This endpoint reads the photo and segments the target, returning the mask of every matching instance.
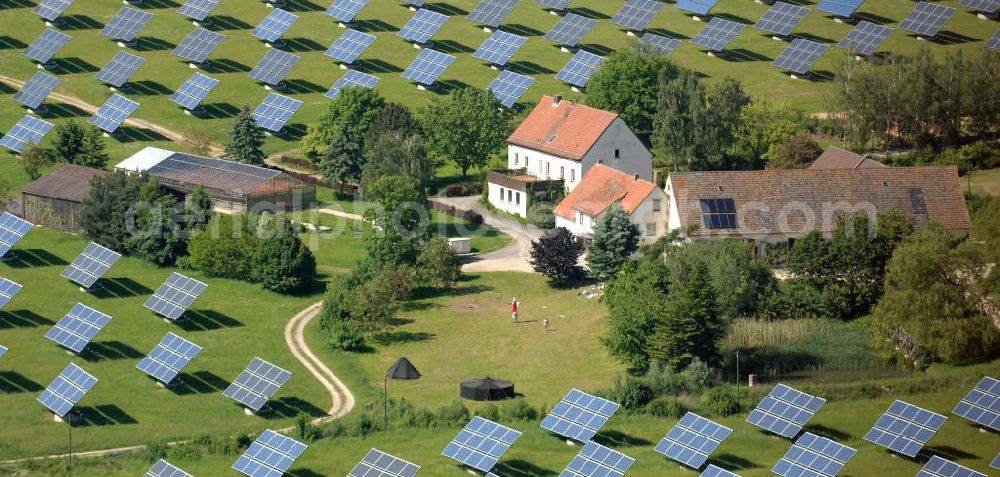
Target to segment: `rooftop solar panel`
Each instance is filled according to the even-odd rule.
[[[171,464],[164,460],[161,459],[153,465],[143,477],[193,477],[192,475]]]
[[[8,212],[0,212],[0,257],[5,256],[35,225]]]
[[[571,0],[536,0],[536,3],[548,9],[556,11],[562,11],[567,9]]]
[[[174,48],[172,54],[195,63],[205,63],[211,54],[226,37],[225,35],[217,33],[201,28],[196,28],[193,32],[186,37],[178,46]]]
[[[118,51],[112,59],[96,74],[96,78],[101,81],[115,87],[122,87],[145,63],[145,59],[124,51]]]
[[[635,462],[633,458],[593,442],[587,442],[581,450],[568,465],[560,475],[562,477],[622,477]]]
[[[476,416],[463,428],[451,443],[442,451],[442,455],[460,462],[472,468],[488,473],[497,463],[502,456],[520,437],[522,433],[483,418]]]
[[[91,390],[98,380],[75,364],[69,363],[47,388],[38,396],[37,400],[59,417],[65,417],[79,401]]]
[[[189,110],[195,110],[207,96],[217,85],[220,81],[199,73],[194,73],[178,90],[171,95],[171,100],[177,104]]]
[[[611,23],[622,26],[631,31],[643,31],[664,6],[664,4],[656,0],[628,0],[615,16],[611,19]]]
[[[249,73],[248,76],[252,79],[262,82],[269,85],[278,85],[291,71],[300,60],[299,56],[286,52],[274,49],[270,49],[265,55]]]
[[[720,468],[710,464],[701,474],[700,477],[741,477],[734,473]]]
[[[270,93],[255,110],[252,114],[253,119],[263,128],[276,133],[281,131],[285,125],[303,104],[301,101],[274,93]]]
[[[1000,0],[961,0],[960,5],[977,11],[989,14],[993,14],[1000,10]]]
[[[0,140],[0,146],[3,146],[19,154],[27,144],[39,144],[44,137],[53,127],[52,123],[26,115],[13,126]],[[0,246],[0,251],[6,251]]]
[[[794,29],[805,17],[809,12],[808,8],[778,1],[754,24],[754,28],[766,31],[781,36],[787,36],[791,34]]]
[[[195,21],[205,21],[221,0],[187,0],[179,9],[177,12]]]
[[[101,34],[112,39],[126,42],[134,40],[139,33],[152,18],[153,14],[148,12],[142,11],[127,7],[123,7],[109,22],[101,31]]]
[[[573,388],[551,411],[549,415],[541,421],[540,427],[562,436],[582,442],[588,442],[615,413],[620,408],[619,404],[585,393]]]
[[[12,97],[15,101],[31,109],[37,109],[51,92],[61,83],[60,79],[42,72],[38,72]]]
[[[824,44],[809,40],[799,39],[794,39],[791,43],[772,63],[773,66],[798,74],[806,74],[809,70],[830,47]]]
[[[655,447],[655,451],[694,469],[699,469],[724,440],[731,434],[732,430],[688,411]]]
[[[987,477],[985,474],[963,466],[937,456],[932,456],[922,469],[916,475],[916,477]]]
[[[912,32],[925,37],[931,37],[936,36],[945,23],[957,12],[955,8],[949,7],[928,2],[923,1],[918,3],[906,18],[899,24],[898,28],[904,30]]]
[[[61,275],[86,288],[90,287],[100,279],[121,257],[121,255],[109,249],[92,242],[84,250],[67,268]]]
[[[363,54],[376,39],[376,36],[351,29],[347,29],[343,35],[334,42],[330,48],[324,54],[344,64],[351,64],[355,62],[361,54]]]
[[[4,308],[22,288],[21,285],[5,278],[0,277],[0,311]],[[4,230],[1,227],[0,230]]]
[[[336,99],[344,88],[357,87],[372,89],[377,85],[380,80],[378,77],[357,71],[353,70],[348,70],[327,92],[324,96],[330,99]]]
[[[501,104],[506,107],[512,107],[537,80],[534,78],[509,71],[502,71],[498,77],[488,87]]]
[[[71,38],[69,35],[50,29],[46,29],[36,40],[35,39],[24,52],[26,56],[40,63],[45,64],[49,63],[55,55]]]
[[[878,47],[892,32],[891,28],[865,21],[861,21],[855,27],[847,36],[838,43],[838,47],[857,55],[866,56],[872,55]]]
[[[421,467],[412,463],[376,449],[372,449],[365,456],[349,473],[347,477],[415,477]]]
[[[498,27],[517,5],[519,0],[481,0],[467,16],[468,19],[478,24],[493,27]]]
[[[175,320],[181,317],[207,287],[204,283],[175,272],[156,291],[145,303],[145,307],[171,320]]]
[[[78,303],[46,333],[45,337],[79,354],[101,330],[113,319],[107,315],[82,304]]]
[[[947,418],[941,415],[898,400],[897,399],[879,419],[874,426],[866,435],[864,439],[875,444],[889,449],[909,457],[914,457],[944,423]]]
[[[959,416],[996,431],[1000,432],[1000,381],[986,375],[956,406],[952,412]]]
[[[585,17],[572,13],[568,13],[547,33],[545,34],[544,38],[559,44],[570,46],[576,46],[590,31],[597,24],[597,20]]]
[[[472,56],[495,65],[500,66],[506,65],[514,54],[526,43],[527,39],[523,37],[502,31],[495,31]]]
[[[255,357],[246,368],[237,377],[233,383],[228,386],[223,395],[231,398],[242,404],[249,409],[256,411],[262,409],[267,402],[291,377],[291,373],[268,362]]]
[[[746,25],[731,21],[719,18],[712,18],[706,26],[693,38],[689,40],[690,42],[708,49],[711,51],[723,51],[729,43],[745,30]]]
[[[847,18],[851,17],[856,10],[860,7],[864,0],[821,0],[817,6],[816,10],[832,14],[838,17]]]
[[[791,438],[798,434],[802,428],[825,403],[824,399],[804,393],[779,383],[758,405],[747,418],[747,422],[783,437]]]
[[[807,432],[800,437],[772,469],[773,473],[786,477],[816,476],[821,477],[835,477],[841,470],[856,454],[856,450],[820,436]]]
[[[276,7],[257,27],[252,30],[251,34],[255,37],[269,43],[273,43],[280,39],[285,32],[298,20],[298,16]]]
[[[574,56],[561,71],[557,73],[556,78],[578,88],[585,87],[590,78],[599,68],[604,58],[582,50],[578,50]]]
[[[647,32],[641,37],[641,41],[653,49],[652,50],[663,56],[669,56],[683,42],[678,39],[668,38],[652,33]]]
[[[246,475],[253,477],[281,477],[294,463],[301,454],[309,447],[302,443],[271,430],[265,430],[238,460],[233,464],[232,468]]]
[[[993,49],[1000,50],[1000,29],[990,39],[986,41],[985,46],[988,48]]]
[[[348,23],[353,22],[356,16],[367,4],[369,0],[335,0],[331,6],[325,12],[325,13],[340,22]]]
[[[427,43],[448,19],[448,16],[425,9],[420,9],[397,34],[401,38],[422,44]]]
[[[167,384],[171,383],[187,364],[201,352],[201,347],[169,331],[164,338],[154,347],[150,353],[137,364],[137,368],[162,383]]]
[[[33,10],[34,13],[49,21],[56,21],[60,15],[64,13],[65,11],[73,2],[72,0],[42,0]]]
[[[680,9],[691,12],[697,15],[708,15],[713,7],[717,4],[719,0],[678,0],[675,6]]]
[[[417,57],[402,74],[402,77],[416,82],[419,84],[427,86],[433,85],[454,61],[456,57],[430,49],[425,49],[420,51]]]

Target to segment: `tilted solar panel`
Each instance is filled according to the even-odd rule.
[[[573,388],[551,411],[549,415],[541,421],[540,427],[562,436],[582,442],[588,442],[615,413],[620,408],[619,404],[585,393]]]
[[[85,249],[63,272],[62,276],[86,288],[90,287],[110,269],[121,257],[121,255],[111,250],[92,242]]]
[[[817,475],[823,477],[835,477],[841,470],[856,454],[856,450],[820,436],[807,432],[800,437],[772,469],[773,473],[786,477],[799,477],[809,475]]]
[[[415,477],[421,467],[412,463],[376,449],[372,449],[365,456],[349,473],[347,477]]]
[[[270,14],[250,33],[254,36],[266,42],[273,43],[280,39],[285,32],[298,20],[298,16],[281,9],[276,8],[270,12]]]
[[[680,9],[691,12],[697,15],[708,15],[713,7],[717,4],[719,0],[678,0],[675,6]]]
[[[517,5],[519,0],[481,0],[467,16],[468,19],[478,24],[493,27],[498,27]]]
[[[1,311],[14,297],[22,289],[22,285],[2,277],[0,277],[0,309]]]
[[[161,459],[153,465],[143,477],[193,477],[192,475],[186,472],[162,459]]]
[[[778,435],[788,438],[794,437],[802,428],[825,403],[825,400],[799,391],[779,383],[758,405],[747,418],[747,422]],[[731,209],[726,208],[735,214],[735,206]]]
[[[993,49],[1000,50],[1000,29],[990,39],[986,41],[985,46],[988,48]]]
[[[123,7],[109,22],[101,31],[101,34],[112,39],[122,41],[132,41],[152,18],[153,14],[148,12],[142,11],[127,7]]]
[[[274,49],[270,49],[265,55],[249,73],[248,76],[252,79],[260,81],[269,85],[278,85],[291,71],[294,67],[300,61],[300,57],[294,54]]]
[[[423,49],[405,71],[401,75],[403,78],[408,79],[427,86],[433,85],[454,61],[456,57],[430,49]]]
[[[422,7],[426,3],[425,0],[403,0],[402,4],[409,5],[415,7]]]
[[[808,8],[778,1],[757,21],[754,28],[770,32],[782,36],[787,36],[791,34],[794,29],[805,17],[810,12]]]
[[[8,348],[2,345],[0,345],[0,357],[2,357],[7,353],[8,349]]]
[[[0,212],[0,257],[5,256],[35,225],[8,212]]]
[[[643,31],[664,6],[664,4],[656,0],[628,0],[616,15],[611,19],[611,23],[622,26],[629,30],[636,31]]]
[[[171,95],[171,100],[177,104],[189,110],[195,110],[212,90],[218,85],[219,81],[215,79],[199,73],[194,73],[178,90]]]
[[[145,307],[171,320],[175,320],[181,317],[207,287],[207,285],[197,280],[189,278],[175,272],[156,291],[145,303]]]
[[[177,12],[195,21],[204,21],[212,12],[221,0],[187,0],[179,9]]]
[[[1000,432],[1000,381],[986,375],[956,406],[952,412],[959,416],[996,431]]]
[[[56,21],[61,14],[64,13],[67,8],[72,5],[73,1],[71,0],[42,0],[33,10],[34,13],[49,21]]]
[[[734,473],[720,468],[710,464],[701,474],[700,477],[741,477]]]
[[[906,18],[899,24],[898,28],[904,30],[909,31],[921,36],[930,37],[936,36],[945,23],[957,12],[955,8],[949,7],[928,2],[923,1],[918,3]]]
[[[15,101],[31,109],[37,109],[51,92],[61,83],[60,79],[42,72],[38,72],[12,97]]]
[[[597,20],[585,17],[572,13],[568,13],[547,33],[545,34],[544,38],[559,44],[570,46],[576,46],[593,28],[597,24]]]
[[[291,373],[259,358],[255,357],[250,363],[227,388],[222,394],[233,399],[254,411],[259,411],[267,402],[291,377]]]
[[[772,62],[772,65],[798,74],[806,74],[809,70],[831,46],[809,40],[799,39],[793,39],[789,46]]]
[[[115,55],[96,75],[96,79],[113,86],[120,87],[124,85],[145,63],[145,59],[124,51],[118,51]]]
[[[916,475],[916,477],[987,477],[986,474],[973,470],[937,456],[932,456],[922,469]]]
[[[563,477],[622,477],[635,462],[633,458],[593,442],[587,442],[579,453],[578,453],[559,476]]]
[[[376,39],[375,36],[352,29],[348,29],[332,45],[324,54],[344,64],[351,64],[355,62],[361,54],[365,52]]]
[[[40,63],[45,64],[49,63],[55,55],[71,38],[69,35],[50,29],[46,29],[30,46],[24,51],[24,55]]]
[[[656,34],[647,32],[641,37],[641,41],[653,49],[654,51],[663,56],[669,56],[683,42],[679,39],[667,38]]]
[[[655,451],[694,469],[699,469],[724,440],[731,434],[732,430],[688,411],[655,447]]]
[[[816,8],[819,11],[830,13],[839,17],[846,18],[851,17],[856,10],[860,7],[864,0],[821,0]]]
[[[47,133],[54,127],[49,122],[26,115],[13,126],[10,131],[0,138],[0,146],[3,146],[15,152],[20,153],[27,144],[39,144]],[[6,252],[1,244],[0,246],[0,252]]]
[[[512,56],[527,42],[526,38],[502,31],[495,31],[472,56],[498,66],[502,66],[507,64]]]
[[[70,362],[47,388],[36,399],[58,416],[65,417],[79,401],[91,390],[98,380],[77,365]]]
[[[276,133],[281,131],[285,125],[303,104],[301,101],[274,93],[270,93],[256,109],[252,114],[253,119],[263,128]]]
[[[855,27],[847,36],[838,43],[838,47],[844,49],[853,54],[865,56],[869,56],[873,54],[878,47],[892,32],[891,28],[864,21],[860,21]]]
[[[331,6],[325,11],[325,13],[340,22],[349,23],[353,21],[358,13],[367,5],[368,0],[335,0]]]
[[[345,75],[338,79],[332,87],[328,90],[324,96],[330,99],[336,99],[344,88],[357,87],[373,89],[379,82],[381,78],[354,70],[348,70]]]
[[[1000,453],[997,454],[997,455],[992,461],[990,465],[993,468],[1000,469]]]
[[[548,9],[556,11],[562,11],[567,9],[571,0],[536,0],[536,3]]]
[[[512,107],[537,80],[534,78],[509,71],[502,71],[498,77],[488,87],[501,104],[506,107]]]
[[[202,351],[201,347],[169,331],[162,340],[152,349],[150,353],[139,362],[136,367],[152,377],[165,384],[171,383],[187,364]]]
[[[708,49],[711,51],[721,51],[745,29],[746,25],[728,20],[717,18],[712,18],[706,26],[693,38],[689,40],[690,42]]]
[[[447,20],[448,16],[426,9],[420,9],[397,34],[401,38],[422,44],[428,42]]]
[[[172,54],[195,63],[205,63],[211,54],[226,37],[225,35],[217,33],[201,28],[197,28],[192,32],[173,50]]]
[[[295,461],[309,446],[271,430],[265,430],[238,460],[233,464],[232,468],[246,475],[253,477],[281,477],[293,465]]]
[[[585,87],[590,78],[599,68],[604,58],[582,50],[578,50],[574,56],[561,71],[557,73],[556,78],[569,84],[581,88]]]
[[[463,428],[451,443],[442,451],[442,455],[453,459],[482,472],[488,472],[492,469],[507,450],[521,437],[522,433],[483,418],[476,416]]]
[[[77,353],[81,352],[90,342],[113,318],[107,315],[82,304],[78,303],[46,333],[45,337]]]
[[[879,419],[871,430],[864,436],[865,440],[907,456],[914,457],[944,423],[947,418],[941,415],[898,400],[897,399]]]
[[[960,5],[977,11],[989,14],[993,14],[1000,10],[1000,0],[961,0]]]

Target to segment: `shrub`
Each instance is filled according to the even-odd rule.
[[[169,449],[166,443],[162,441],[157,441],[146,444],[145,449],[142,455],[143,460],[148,463],[152,463],[167,457],[168,451]]]
[[[452,197],[463,196],[467,195],[467,191],[463,185],[459,184],[454,184],[447,186],[444,192],[445,197]]]
[[[532,407],[523,399],[515,399],[506,402],[500,406],[501,415],[501,419],[509,421],[533,421],[538,419],[539,415],[538,411]]]
[[[449,287],[461,277],[461,266],[457,254],[446,238],[437,236],[430,239],[425,245],[417,259],[417,266],[421,279],[435,287]]]
[[[555,228],[555,217],[553,213],[553,205],[549,203],[538,203],[533,205],[528,211],[527,220],[528,223],[542,229],[551,229]]]
[[[464,425],[469,417],[469,411],[460,400],[455,400],[440,407],[435,414],[435,424],[441,426]]]
[[[732,392],[726,388],[718,387],[710,390],[705,397],[705,406],[714,414],[720,416],[727,416],[736,414],[741,411],[741,405]]]
[[[687,407],[677,399],[672,397],[660,397],[648,403],[645,408],[646,412],[654,416],[660,417],[679,418],[689,411]]]
[[[646,384],[639,380],[631,377],[627,377],[624,381],[617,379],[611,388],[600,393],[607,399],[619,403],[623,408],[631,410],[640,409],[652,400],[654,396],[652,389]]]
[[[477,212],[470,210],[462,210],[459,217],[465,220],[474,225],[481,225],[484,220],[482,215]]]
[[[354,352],[365,350],[365,342],[361,333],[349,322],[344,320],[339,320],[330,325],[327,345],[330,349]]]

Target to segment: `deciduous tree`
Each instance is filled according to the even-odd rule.
[[[330,101],[327,110],[320,118],[317,123],[308,127],[307,132],[301,142],[303,154],[313,160],[318,159],[328,148],[341,123],[345,123],[354,129],[355,136],[363,140],[366,136],[368,129],[374,119],[385,105],[385,100],[377,90],[357,87],[343,88],[335,101]]]
[[[490,92],[476,88],[463,88],[435,101],[421,112],[421,121],[428,143],[428,149],[438,158],[451,160],[461,169],[463,178],[467,176],[469,168],[482,167],[489,163],[489,159],[500,151],[511,131],[510,115]]]
[[[564,227],[559,227],[546,232],[539,240],[532,242],[531,255],[531,263],[535,271],[555,280],[567,280],[578,277],[579,271],[577,263],[584,250],[584,245],[582,240]]]
[[[653,119],[657,110],[660,81],[675,77],[679,69],[664,56],[642,43],[636,43],[633,47],[615,52],[607,56],[600,69],[592,76],[587,85],[587,104],[593,107],[618,113],[634,132],[642,137],[648,137],[653,128]]]

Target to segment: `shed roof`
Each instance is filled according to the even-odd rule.
[[[209,158],[155,148],[148,147],[117,165],[118,169],[147,173],[161,179],[190,184],[200,184],[208,188],[241,193],[250,193],[262,185],[280,175],[281,171],[254,166],[226,160]]]
[[[597,109],[549,96],[544,96],[529,115],[521,123],[508,139],[507,143],[529,148],[556,156],[574,160],[581,160],[591,149],[604,133],[619,116],[615,113]]]
[[[559,203],[553,212],[569,220],[575,220],[577,211],[592,217],[596,217],[616,202],[620,202],[624,210],[630,214],[656,189],[656,185],[651,182],[640,179],[634,176],[601,164],[597,164],[589,170],[576,188]]]
[[[817,170],[838,169],[855,169],[872,168],[889,167],[881,163],[851,151],[832,146],[829,146],[807,169]]]
[[[65,164],[51,171],[22,188],[21,192],[26,194],[80,203],[86,199],[90,191],[90,182],[94,177],[107,175],[106,171],[70,164]]]

